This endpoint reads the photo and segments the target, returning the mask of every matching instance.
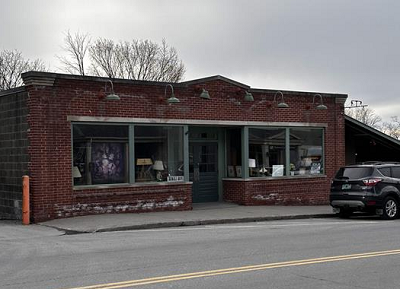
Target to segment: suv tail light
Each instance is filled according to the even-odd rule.
[[[383,180],[379,178],[371,178],[373,179],[369,179],[363,180],[363,181],[366,186],[372,187],[376,185],[381,181]]]

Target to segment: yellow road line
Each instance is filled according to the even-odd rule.
[[[392,250],[346,255],[326,257],[291,261],[253,265],[247,266],[213,270],[174,275],[163,276],[157,277],[134,280],[112,283],[102,284],[80,287],[68,288],[71,289],[109,289],[124,288],[136,286],[160,283],[183,280],[206,277],[230,274],[253,271],[295,266],[308,265],[321,263],[334,262],[357,259],[377,257],[381,256],[396,255],[400,254],[400,249]]]

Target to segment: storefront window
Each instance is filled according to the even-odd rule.
[[[323,154],[323,129],[294,128],[290,128],[290,167],[291,175],[314,175],[323,173],[322,152]]]
[[[73,178],[75,186],[86,185],[124,183],[128,183],[128,126],[100,125],[87,125],[73,124]]]
[[[249,128],[249,177],[260,177],[271,176],[276,177],[285,175],[285,129],[263,129]]]
[[[169,181],[167,182],[183,181],[184,168],[183,167],[183,128],[181,127],[135,126],[134,134],[135,144],[135,178],[136,182],[160,182]]]
[[[226,144],[227,152],[227,171],[226,173],[227,177],[232,178],[238,177],[239,179],[242,175],[241,169],[242,167],[242,155],[241,150],[242,152],[241,137],[241,128],[237,129],[226,129],[226,136],[227,146]]]

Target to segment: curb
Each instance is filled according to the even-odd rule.
[[[78,230],[68,229],[52,226],[42,225],[44,226],[53,228],[63,232],[67,235],[71,235],[92,233],[114,232],[118,231],[139,230],[176,227],[208,225],[223,224],[246,223],[268,221],[298,219],[326,218],[331,218],[335,216],[335,214],[315,214],[313,215],[298,215],[278,216],[256,217],[252,217],[229,219],[222,219],[200,220],[184,221],[172,222],[152,223],[136,225],[116,227],[105,228],[101,229],[89,230]]]

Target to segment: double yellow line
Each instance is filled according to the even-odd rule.
[[[183,274],[165,276],[142,279],[121,282],[102,284],[89,286],[70,288],[68,289],[107,289],[124,288],[145,285],[175,281],[214,276],[230,274],[253,271],[296,266],[308,265],[322,263],[342,261],[348,260],[368,258],[400,254],[400,249],[396,249],[396,250],[380,251],[375,252],[326,257],[291,261],[253,265],[241,267],[237,267],[222,269],[189,273]]]

